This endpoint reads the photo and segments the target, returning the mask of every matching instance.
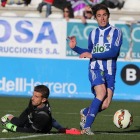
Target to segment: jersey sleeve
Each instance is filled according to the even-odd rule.
[[[88,49],[84,49],[77,46],[74,47],[76,48],[71,49],[74,51],[79,54],[81,54],[85,52],[88,52]]]
[[[64,127],[62,127],[53,117],[52,119],[52,127],[56,128],[57,130],[64,129]]]
[[[91,53],[92,49],[93,44],[92,46],[91,36],[91,32],[90,32],[88,40],[88,49],[84,49],[77,46],[74,47],[76,48],[71,49],[74,51],[78,53],[79,54],[83,54],[81,53],[87,52]]]
[[[122,31],[119,29],[115,29],[113,36],[112,42],[110,47],[112,47],[108,50],[110,51],[106,51],[102,53],[96,53],[92,54],[92,58],[99,59],[108,59],[113,58],[113,59],[118,57],[120,50],[120,48],[122,44]]]

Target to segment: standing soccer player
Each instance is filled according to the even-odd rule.
[[[119,29],[110,25],[109,22],[109,18],[110,14],[108,8],[101,4],[99,4],[94,6],[91,10],[93,14],[95,19],[98,23],[99,27],[91,31],[89,35],[88,42],[88,49],[83,49],[77,46],[76,45],[76,39],[73,35],[73,37],[68,37],[70,41],[69,44],[70,48],[79,54],[80,54],[80,58],[88,58],[90,59],[89,68],[89,79],[91,83],[91,89],[95,97],[92,102],[90,106],[87,108],[85,108],[80,111],[81,117],[80,126],[82,130],[81,133],[84,134],[90,135],[94,135],[94,134],[91,130],[91,126],[98,112],[100,112],[108,107],[112,99],[114,90],[115,88],[114,84],[115,82],[116,68],[116,64],[117,58],[119,55],[120,49],[122,42],[122,31]]]

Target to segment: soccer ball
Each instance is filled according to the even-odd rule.
[[[133,117],[131,113],[127,110],[126,109],[122,109],[120,110],[119,110],[114,114],[113,121],[117,128],[118,127],[120,129],[124,129],[130,127],[132,125],[133,121]]]

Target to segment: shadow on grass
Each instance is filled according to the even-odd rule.
[[[131,130],[127,131],[126,129],[119,129],[119,131],[93,131],[98,134],[103,133],[117,133],[115,134],[119,133],[117,134],[121,133],[119,134],[124,133],[135,133],[140,132],[140,126],[136,126],[136,129],[135,130]],[[122,130],[122,131],[121,132],[121,130]]]
[[[47,134],[63,134],[58,131],[51,131]]]

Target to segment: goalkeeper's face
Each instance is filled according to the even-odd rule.
[[[38,108],[42,106],[46,100],[47,99],[42,97],[42,93],[34,91],[33,94],[32,99],[31,97],[32,105],[37,107]]]

